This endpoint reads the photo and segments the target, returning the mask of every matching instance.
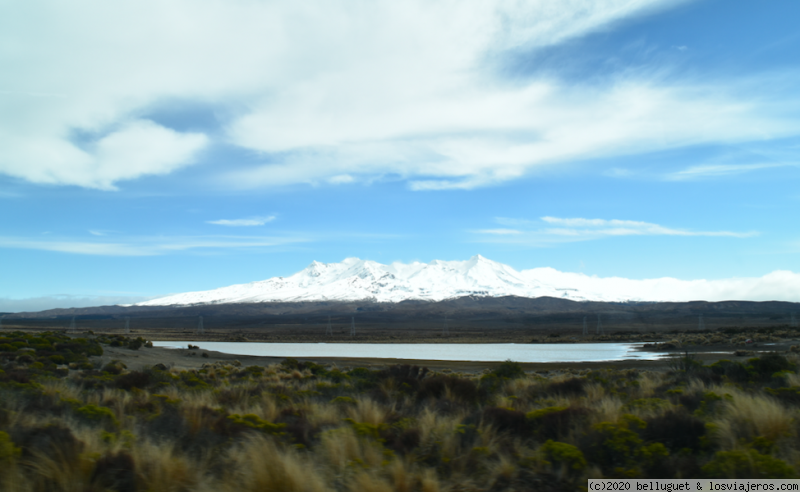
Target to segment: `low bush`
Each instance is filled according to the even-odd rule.
[[[787,478],[796,478],[797,476],[793,468],[784,461],[769,455],[763,454],[754,449],[746,450],[718,451],[714,456],[712,460],[702,467],[703,473],[710,478],[739,479],[759,479],[770,478],[774,479]]]
[[[498,431],[509,434],[516,437],[524,437],[530,435],[530,427],[525,414],[520,411],[498,407],[484,409],[483,416],[483,423],[490,425]]]
[[[661,442],[672,452],[678,452],[684,450],[695,452],[699,451],[703,443],[706,430],[705,422],[699,418],[691,414],[686,410],[682,408],[678,410],[670,410],[662,414],[645,419],[646,426],[641,432],[642,438],[648,442]]]
[[[511,360],[507,360],[499,365],[499,366],[492,370],[492,374],[493,374],[500,378],[509,379],[515,379],[520,378],[525,376],[525,373],[520,364]]]
[[[518,364],[508,361],[481,376],[435,373],[412,365],[343,369],[290,359],[270,367],[215,363],[198,370],[177,371],[162,364],[134,371],[115,362],[95,367],[82,350],[94,343],[130,342],[130,338],[99,335],[93,340],[69,339],[58,334],[29,336],[21,333],[0,341],[37,349],[0,357],[0,490],[7,476],[20,480],[19,490],[239,490],[244,483],[276,488],[269,480],[279,476],[282,484],[306,484],[314,490],[575,490],[590,477],[683,478],[717,477],[796,478],[797,424],[794,419],[800,395],[785,361],[772,355],[744,363],[724,361],[698,370],[648,373],[604,369],[563,376],[564,371],[526,376]],[[57,355],[70,362],[70,376],[55,378],[65,371],[56,369]],[[265,457],[282,464],[262,481],[250,479],[273,465]]]

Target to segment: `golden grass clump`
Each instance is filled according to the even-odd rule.
[[[554,490],[573,490],[588,478],[614,477],[661,478],[735,475],[738,461],[747,460],[749,473],[791,477],[800,461],[796,416],[800,405],[800,378],[797,374],[798,357],[774,354],[709,366],[689,364],[662,372],[603,369],[527,373],[510,360],[478,375],[433,372],[405,365],[378,368],[340,368],[290,359],[267,367],[207,363],[199,370],[179,370],[162,366],[133,371],[115,364],[100,367],[76,355],[68,372],[26,353],[26,365],[16,364],[17,354],[0,356],[0,425],[0,489],[12,491],[241,491],[271,490],[313,492],[382,491],[417,492],[527,490],[546,484]],[[99,346],[87,341],[85,350],[97,353]],[[28,340],[21,333],[13,340]]]

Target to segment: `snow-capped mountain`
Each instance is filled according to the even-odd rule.
[[[408,264],[396,263],[385,265],[373,261],[349,258],[339,263],[326,264],[314,261],[305,269],[289,277],[279,277],[206,291],[178,294],[139,303],[140,306],[187,305],[222,303],[372,300],[378,302],[398,302],[406,300],[438,301],[465,296],[480,296],[559,297],[574,300],[610,300],[593,293],[583,292],[578,289],[544,284],[525,272],[519,272],[508,266],[477,255],[465,261],[445,261],[435,260],[427,264],[416,262]]]

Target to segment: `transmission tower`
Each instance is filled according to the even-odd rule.
[[[356,335],[356,330],[354,321],[354,317],[352,317],[351,320],[351,327],[350,336],[353,337]]]
[[[125,333],[126,335],[130,334],[130,317],[126,317],[125,320]]]
[[[701,313],[699,316],[698,326],[698,330],[702,331],[706,329],[704,321],[703,316]]]
[[[449,336],[449,329],[447,315],[445,315],[444,324],[442,334],[444,336]]]
[[[588,335],[588,331],[587,318],[585,315],[583,318],[583,330],[582,334],[585,336]]]
[[[74,316],[71,320],[71,322],[69,328],[69,332],[72,333],[76,333],[77,329],[76,328],[75,318]]]
[[[597,323],[596,334],[601,335],[599,334],[604,334],[602,325],[601,321],[601,317],[598,313],[597,318]]]
[[[798,326],[798,322],[795,316],[794,312],[791,313],[790,327],[795,328],[799,327]],[[0,322],[0,327],[2,327],[1,323],[1,319]]]
[[[199,316],[198,325],[195,333],[201,335],[204,334],[204,330],[203,317],[201,316]]]
[[[329,315],[326,330],[326,335],[332,336],[333,334],[331,321],[331,317]]]
[[[0,316],[0,329],[2,329],[3,328],[2,323],[3,316]]]

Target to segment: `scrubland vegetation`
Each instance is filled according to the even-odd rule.
[[[270,367],[210,364],[197,371],[180,371],[160,365],[143,370],[130,370],[116,361],[100,367],[90,357],[102,354],[104,343],[148,351],[145,340],[108,337],[71,338],[52,333],[34,335],[19,332],[0,335],[0,489],[14,491],[318,491],[470,491],[581,490],[587,478],[616,477],[659,478],[796,478],[800,469],[799,425],[800,387],[796,355],[772,353],[742,361],[721,361],[706,367],[687,355],[673,359],[671,371],[581,370],[526,374],[517,363],[505,362],[478,376],[399,365],[376,370],[327,366],[289,359]]]

